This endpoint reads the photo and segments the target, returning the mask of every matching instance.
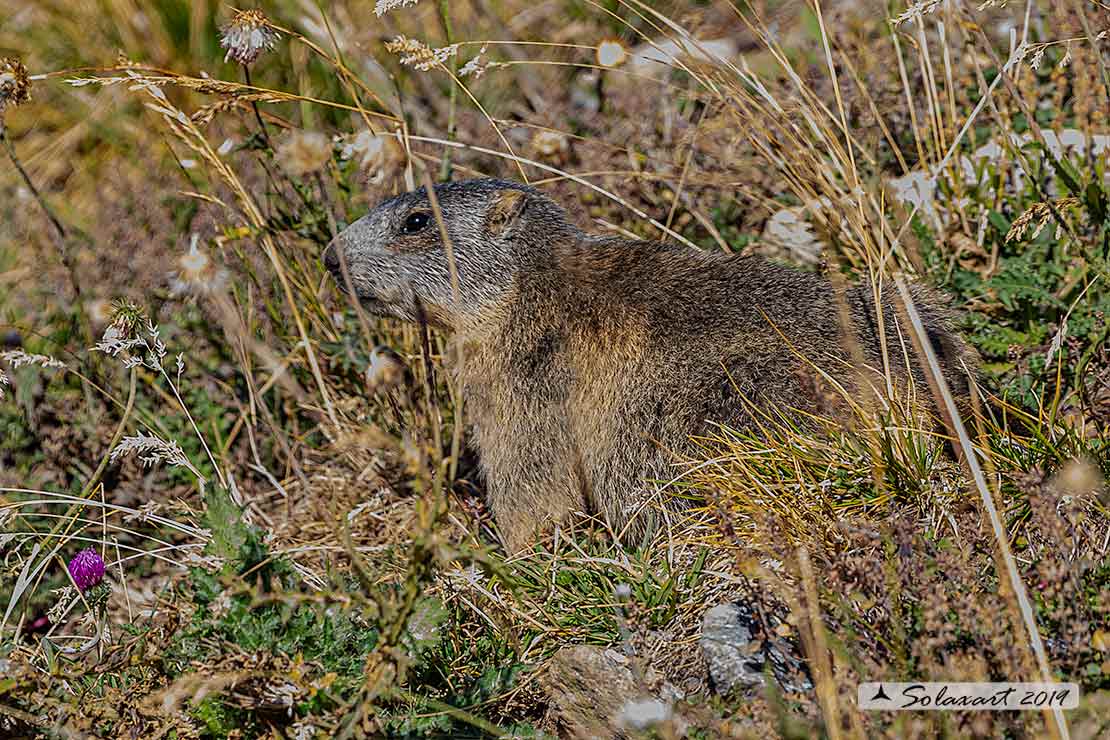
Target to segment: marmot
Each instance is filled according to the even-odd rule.
[[[368,311],[455,332],[464,354],[461,383],[491,507],[506,545],[514,551],[528,545],[538,529],[578,509],[602,514],[618,534],[637,533],[646,517],[642,505],[654,482],[673,478],[673,453],[691,449],[690,439],[719,422],[739,429],[754,423],[752,408],[813,411],[820,405],[809,362],[852,389],[861,376],[841,338],[840,306],[847,306],[867,365],[883,367],[871,287],[849,287],[838,302],[829,279],[753,257],[706,251],[675,244],[587,234],[568,220],[563,208],[534,188],[505,180],[481,179],[434,186],[451,245],[457,276],[457,299],[441,232],[424,188],[386,200],[339,234],[323,253],[324,263],[343,289],[345,268],[355,293]],[[928,299],[917,305],[951,382],[961,383],[964,345],[949,329],[944,311]],[[894,373],[903,380],[911,374],[927,389],[919,370],[906,370],[905,347],[912,356],[911,333],[890,295],[882,301],[889,357]]]

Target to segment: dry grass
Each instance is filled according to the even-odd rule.
[[[1,533],[0,721],[4,731],[82,736],[194,736],[529,735],[554,726],[541,683],[547,659],[568,643],[614,647],[629,657],[641,689],[681,693],[659,736],[752,734],[927,737],[942,734],[1094,737],[1103,731],[1110,669],[1107,468],[1110,374],[1106,333],[1096,326],[1107,287],[1106,157],[1055,151],[1048,140],[1064,128],[1105,136],[1110,99],[1100,5],[911,8],[905,24],[851,4],[753,3],[751,7],[557,3],[544,15],[522,4],[411,2],[371,17],[365,2],[267,4],[274,50],[223,65],[218,29],[232,14],[207,2],[105,3],[95,10],[0,1],[0,51],[23,58],[32,74],[33,101],[1,111],[14,168],[0,180],[0,313],[36,361],[3,354]],[[878,295],[898,287],[913,325],[907,275],[956,290],[984,349],[1017,334],[1018,302],[1045,277],[1020,259],[1049,243],[1045,263],[1075,270],[1049,297],[1060,306],[1052,336],[1021,333],[1010,364],[989,361],[973,409],[955,409],[938,373],[927,388],[897,388],[885,362],[876,392],[856,397],[830,386],[830,412],[805,427],[768,415],[758,434],[719,428],[660,491],[695,503],[635,551],[615,546],[603,523],[584,517],[516,560],[502,553],[463,439],[465,416],[443,338],[368,317],[329,286],[318,259],[320,247],[379,198],[442,177],[481,174],[525,178],[562,199],[590,227],[735,251],[792,254],[759,233],[770,213],[796,206],[824,245],[822,269],[868,280]],[[779,615],[806,656],[816,688],[812,694],[710,697],[697,639],[705,606],[741,598]],[[1086,694],[1076,714],[867,715],[854,708],[857,681],[896,677],[926,680],[1079,680]],[[108,561],[110,590],[95,604],[66,587],[65,560],[91,543]],[[393,385],[367,376],[374,347],[392,347],[412,372]],[[936,189],[933,201],[907,200],[897,178],[916,171]],[[1001,152],[970,182],[963,160],[989,141]],[[885,350],[935,369],[917,337]],[[996,280],[1020,261],[1027,286]],[[130,448],[158,463],[149,467],[121,454]],[[597,47],[618,38],[626,57]]]

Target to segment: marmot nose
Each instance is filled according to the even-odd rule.
[[[338,251],[336,244],[332,241],[325,249],[323,253],[322,258],[325,268],[334,275],[340,274],[340,263]]]

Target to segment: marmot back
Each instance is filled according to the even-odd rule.
[[[369,312],[411,321],[425,318],[463,343],[462,385],[491,505],[507,545],[514,550],[528,545],[537,529],[577,509],[603,513],[617,534],[633,533],[642,528],[653,481],[670,479],[670,456],[690,449],[692,438],[719,422],[739,429],[754,423],[753,410],[817,412],[823,399],[813,366],[854,394],[867,382],[882,388],[879,326],[883,326],[892,373],[903,385],[911,381],[926,389],[925,379],[912,361],[911,328],[904,326],[892,295],[884,295],[878,312],[869,287],[850,287],[838,298],[829,280],[764,260],[693,249],[675,244],[588,235],[569,222],[561,208],[535,189],[508,181],[477,180],[436,186],[436,196],[451,244],[458,282],[456,289],[431,204],[423,188],[384,202],[339,235],[323,256],[341,288],[349,285]],[[971,353],[949,329],[946,316],[925,291],[916,289],[915,300],[950,383],[963,390]],[[857,340],[843,343],[841,315],[846,308]],[[855,346],[871,370],[856,367],[850,347]]]

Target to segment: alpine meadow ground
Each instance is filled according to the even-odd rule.
[[[0,641],[0,737],[322,738],[341,737],[1106,737],[1110,731],[1110,13],[1104,2],[681,2],[272,0],[242,8],[207,1],[0,2]],[[896,296],[908,335],[884,350],[922,366],[927,385],[862,392],[824,383],[831,411],[804,424],[766,412],[757,431],[715,428],[657,484],[659,502],[675,496],[689,505],[638,547],[623,547],[586,512],[520,556],[507,556],[485,502],[445,336],[367,314],[328,278],[319,256],[333,237],[382,199],[430,182],[488,176],[526,181],[565,204],[582,228],[767,257]],[[1083,693],[1079,709],[1054,712],[861,712],[855,686],[871,681],[1075,681]],[[763,643],[798,654],[803,678],[728,690],[710,676],[700,639],[707,608],[733,602],[758,611]],[[977,356],[970,403],[956,403],[927,348],[910,284],[943,293]]]

